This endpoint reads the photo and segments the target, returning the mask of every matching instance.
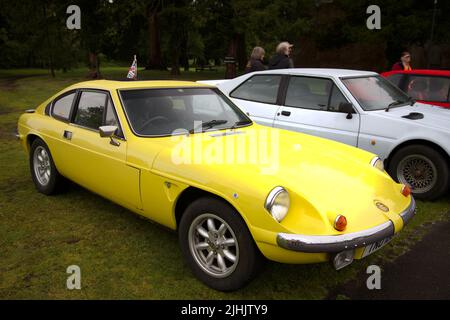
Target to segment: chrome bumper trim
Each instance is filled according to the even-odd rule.
[[[277,242],[280,247],[290,250],[307,253],[335,253],[347,250],[360,248],[379,241],[394,235],[395,229],[392,221],[389,221],[375,227],[365,230],[353,233],[331,236],[314,236],[293,234],[279,233],[277,236]],[[400,214],[405,224],[413,217],[415,210],[415,202],[413,198],[411,203],[407,209]]]
[[[404,211],[401,213],[400,214],[401,217],[403,221],[404,226],[408,224],[411,219],[413,218],[416,213],[416,203],[413,197],[411,195],[411,203],[409,207]]]

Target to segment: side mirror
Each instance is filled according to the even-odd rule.
[[[347,115],[347,119],[351,119],[353,118],[352,114],[354,113],[354,109],[352,104],[347,102],[348,103],[340,103],[339,108],[338,106],[338,111],[342,113],[346,113]]]
[[[100,126],[99,129],[100,137],[110,138],[111,139],[110,144],[114,145],[115,146],[120,146],[120,143],[113,139],[114,136],[118,128],[117,126]]]
[[[100,136],[103,137],[113,137],[115,133],[118,128],[117,126],[103,126],[99,127]]]

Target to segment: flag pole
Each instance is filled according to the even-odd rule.
[[[137,69],[138,69],[137,65],[137,61],[136,54],[134,56],[134,60],[136,64],[136,78],[135,77],[136,81],[138,77],[138,70]]]

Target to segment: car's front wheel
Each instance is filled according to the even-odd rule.
[[[220,199],[212,198],[200,198],[188,206],[181,219],[179,229],[179,238],[181,250],[184,257],[195,276],[211,288],[222,291],[230,291],[239,289],[248,283],[254,276],[261,265],[263,259],[245,223],[236,210]]]
[[[30,169],[33,181],[38,191],[44,194],[49,195],[56,193],[64,189],[65,181],[63,177],[58,173],[49,149],[43,140],[36,138],[32,143],[30,149],[30,155],[29,159],[30,163]]]
[[[403,148],[396,152],[390,162],[389,169],[389,173],[399,182],[410,186],[415,197],[419,199],[428,200],[433,200],[443,195],[448,190],[449,178],[449,170],[448,163],[444,157],[436,150],[428,146],[420,145],[411,145]]]

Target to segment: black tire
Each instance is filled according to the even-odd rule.
[[[240,289],[251,281],[263,265],[264,259],[256,245],[245,223],[236,210],[224,201],[213,197],[206,197],[198,199],[188,206],[181,218],[179,229],[179,239],[182,255],[196,277],[208,286],[219,291],[232,291]],[[230,250],[236,249],[236,261],[234,264],[227,259],[226,263],[233,264],[234,268],[230,267],[231,273],[223,277],[214,276],[203,269],[202,264],[190,243],[190,239],[192,235],[190,231],[191,226],[202,220],[205,214],[210,214],[215,217],[224,221],[232,231],[225,233],[223,239],[226,239],[226,235],[237,240],[238,248],[230,248]],[[213,261],[218,265],[219,261],[217,255],[221,255],[218,250],[216,256]],[[201,252],[209,252],[213,250],[210,246]],[[198,232],[196,232],[197,236],[192,237],[199,239]],[[215,220],[221,226],[220,220]]]
[[[414,197],[424,200],[434,200],[440,197],[447,192],[449,184],[449,166],[446,158],[439,152],[431,147],[423,145],[410,145],[398,150],[393,156],[389,164],[388,173],[398,182],[407,183],[411,186]],[[430,162],[424,165],[426,169],[415,171],[419,176],[422,175],[428,177],[428,174],[423,174],[421,171],[434,172],[434,175],[430,183],[423,183],[424,187],[415,187],[414,183],[410,183],[415,179],[410,177],[408,179],[405,175],[405,170],[402,170],[407,162],[415,159],[421,163],[423,169],[423,163]],[[421,184],[424,180],[417,179]]]
[[[30,149],[29,162],[32,179],[34,183],[37,190],[41,193],[48,195],[56,194],[61,192],[65,190],[66,184],[65,178],[61,176],[57,169],[55,165],[49,149],[43,140],[36,138],[32,143]],[[48,178],[47,183],[43,183],[41,178],[39,178],[34,166],[36,159],[35,153],[44,150],[48,156],[48,168],[50,173]]]

